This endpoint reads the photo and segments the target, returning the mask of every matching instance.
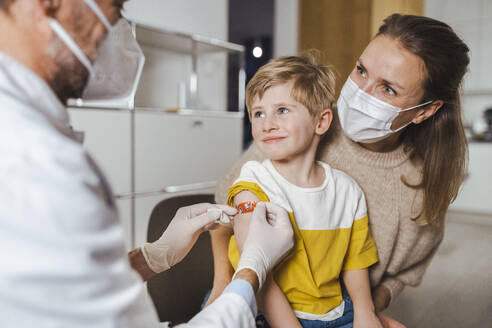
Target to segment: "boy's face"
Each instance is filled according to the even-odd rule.
[[[291,159],[295,157],[304,155],[307,151],[313,148],[313,143],[316,133],[316,123],[306,107],[292,98],[290,95],[291,87],[291,83],[286,83],[270,87],[264,94],[262,99],[256,97],[250,109],[252,126],[252,134],[258,148],[270,159],[279,161]]]

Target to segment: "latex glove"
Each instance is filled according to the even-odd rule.
[[[237,213],[237,209],[223,205],[217,205],[206,203],[202,203],[179,208],[174,217],[160,238],[156,241],[152,243],[145,243],[142,248],[142,252],[147,263],[152,271],[159,273],[168,269],[182,260],[189,252],[202,232],[208,229],[212,229],[216,224],[217,220],[220,220],[221,215],[228,215],[232,216]],[[216,209],[211,211],[208,209]]]
[[[259,281],[260,289],[265,280],[268,273],[285,255],[294,246],[293,231],[289,218],[288,213],[281,207],[272,203],[259,202],[254,210],[249,228],[249,231],[243,246],[243,250],[241,255],[235,275],[242,269],[248,268],[256,272]]]

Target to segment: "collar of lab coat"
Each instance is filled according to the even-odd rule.
[[[22,107],[31,110],[35,110],[39,112],[59,131],[71,139],[75,139],[75,135],[70,125],[68,112],[65,106],[59,100],[56,95],[47,83],[40,77],[32,71],[14,59],[1,52],[0,53],[0,92],[7,96],[27,105]]]

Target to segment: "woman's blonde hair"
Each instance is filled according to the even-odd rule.
[[[441,100],[445,103],[432,117],[419,124],[410,125],[404,132],[402,136],[405,149],[411,153],[411,160],[423,166],[422,179],[418,185],[410,185],[403,176],[402,182],[413,188],[422,188],[424,192],[424,204],[419,220],[423,219],[424,223],[438,223],[437,219],[443,218],[451,202],[455,200],[467,170],[468,150],[467,142],[462,122],[461,103],[460,94],[463,78],[469,64],[468,47],[447,24],[427,17],[407,15],[394,14],[385,19],[376,37],[380,35],[388,36],[397,40],[408,50],[422,59],[425,64],[426,78],[423,83],[424,95],[420,102],[435,100]]]
[[[318,117],[322,110],[332,108],[335,100],[335,75],[331,67],[319,64],[319,54],[313,51],[311,51],[302,56],[289,56],[281,57],[271,60],[265,65],[260,68],[249,82],[246,89],[246,103],[249,114],[252,104],[257,96],[260,100],[266,91],[271,87],[285,83],[292,82],[291,94],[292,98],[306,107],[314,118]]]

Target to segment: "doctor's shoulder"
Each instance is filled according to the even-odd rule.
[[[78,183],[89,186],[98,183],[97,175],[93,174],[85,151],[81,145],[74,140],[60,132],[47,121],[26,119],[21,121],[22,125],[8,131],[1,132],[2,137],[7,137],[9,141],[0,142],[2,152],[11,164],[16,166],[15,172],[18,174],[31,174],[39,176],[41,180],[45,179],[51,181],[65,181],[71,185]],[[35,186],[35,180],[31,185]]]

